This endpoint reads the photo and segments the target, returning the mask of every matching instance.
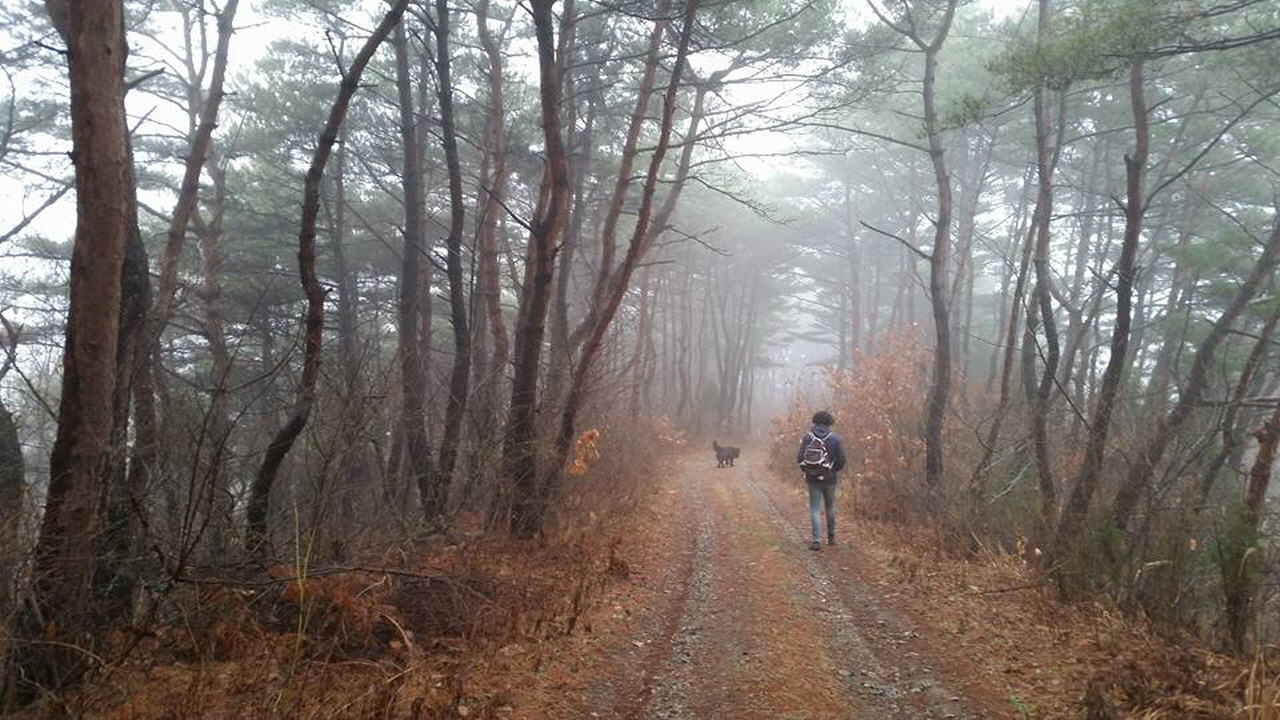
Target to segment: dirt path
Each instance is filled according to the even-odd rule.
[[[594,629],[572,649],[572,680],[558,685],[559,714],[571,703],[574,717],[687,719],[694,718],[870,718],[977,718],[998,716],[959,692],[941,671],[913,626],[882,599],[882,592],[858,579],[856,550],[843,544],[814,553],[808,547],[808,521],[801,487],[789,488],[767,477],[761,458],[743,458],[734,469],[718,469],[701,454],[687,458],[658,490],[661,501],[636,554],[637,575],[630,590],[606,599]],[[545,716],[538,711],[516,702],[517,716]]]

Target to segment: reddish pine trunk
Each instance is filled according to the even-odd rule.
[[[58,688],[79,676],[86,666],[86,655],[77,648],[94,649],[102,641],[89,593],[97,561],[104,483],[110,464],[114,421],[122,274],[129,223],[130,177],[124,104],[125,34],[123,4],[118,0],[78,0],[66,6],[66,24],[56,23],[67,41],[71,95],[71,116],[77,199],[77,222],[70,269],[69,299],[57,433],[50,458],[50,480],[32,568],[32,601],[15,622],[10,664],[6,669],[4,699],[23,703],[34,698],[39,688]]]
[[[549,483],[552,487],[559,476],[559,459],[566,455],[573,442],[576,415],[585,397],[589,373],[619,306],[630,285],[632,275],[652,240],[649,230],[658,177],[670,140],[681,76],[686,61],[698,4],[696,0],[690,0],[686,5],[677,52],[665,95],[659,135],[645,179],[634,230],[624,258],[619,268],[609,276],[607,294],[603,297],[604,303],[589,316],[595,321],[583,345],[561,416],[561,423],[556,443],[556,464],[548,469]],[[614,202],[620,205],[623,199],[615,195]],[[657,25],[662,26],[666,22],[659,18]],[[657,53],[651,44],[651,54]],[[662,34],[655,31],[654,38]]]
[[[587,313],[569,340],[570,352],[585,340],[597,324],[597,317],[608,300],[615,267],[618,226],[624,204],[633,180],[633,168],[638,152],[640,136],[649,106],[661,57],[660,53],[663,31],[667,26],[671,0],[661,0],[656,8],[654,25],[649,35],[643,74],[637,92],[622,150],[619,167],[601,233],[601,251],[597,273]]]
[[[538,51],[540,108],[545,147],[546,165],[526,253],[525,271],[514,339],[512,388],[504,450],[505,473],[512,483],[512,526],[516,533],[527,537],[537,534],[541,526],[544,497],[538,482],[536,436],[537,387],[546,317],[553,289],[556,243],[565,223],[570,186],[559,113],[562,87],[554,37],[553,0],[531,0]]]

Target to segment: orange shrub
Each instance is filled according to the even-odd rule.
[[[794,453],[800,430],[808,426],[810,415],[820,407],[828,409],[836,418],[835,429],[842,439],[848,463],[841,477],[845,497],[857,513],[878,519],[903,521],[916,518],[930,506],[924,479],[925,447],[922,434],[925,402],[930,382],[930,349],[916,331],[893,334],[881,340],[873,354],[857,353],[849,370],[826,369],[826,398],[797,397],[786,417],[774,419],[774,467],[783,473],[794,473]],[[955,381],[944,435],[949,473],[941,502],[946,515],[958,520],[965,512],[963,503],[957,501],[964,491],[976,444],[963,416],[969,411],[959,377]]]

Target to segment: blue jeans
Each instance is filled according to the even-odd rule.
[[[836,482],[832,481],[807,481],[813,542],[820,542],[822,526],[820,509],[825,509],[827,533],[828,537],[833,538],[835,533],[835,509],[834,502],[835,498]]]

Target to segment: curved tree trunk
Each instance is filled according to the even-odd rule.
[[[934,40],[924,47],[925,65],[922,91],[926,132],[930,159],[933,167],[938,196],[938,214],[934,221],[935,226],[934,241],[930,259],[929,291],[935,332],[933,375],[926,403],[927,410],[925,428],[926,456],[926,483],[932,491],[940,490],[944,477],[944,447],[943,432],[951,384],[951,339],[950,314],[947,297],[952,207],[952,190],[942,143],[940,121],[936,101],[936,89],[938,54],[949,32],[956,6],[955,0],[949,0],[942,24]]]
[[[316,226],[320,203],[320,185],[323,174],[351,100],[359,86],[361,76],[376,50],[398,24],[408,4],[408,0],[396,0],[354,59],[343,78],[305,177],[299,237],[299,260],[300,280],[306,300],[303,367],[293,407],[286,422],[276,433],[268,447],[251,487],[246,512],[246,553],[251,560],[264,561],[268,554],[268,521],[271,493],[281,464],[307,423],[315,399],[321,356],[324,313],[323,302],[324,292],[316,272]]]
[[[1050,405],[1060,357],[1059,338],[1051,300],[1053,278],[1049,267],[1052,212],[1053,208],[1053,177],[1060,149],[1058,139],[1061,127],[1055,132],[1050,119],[1049,89],[1042,84],[1035,89],[1033,107],[1037,156],[1037,198],[1035,208],[1035,248],[1033,259],[1035,282],[1027,314],[1037,313],[1046,343],[1043,369],[1038,384],[1027,378],[1031,411],[1031,437],[1041,498],[1041,517],[1045,534],[1050,532],[1056,516],[1057,498],[1047,427]],[[1048,36],[1052,10],[1051,0],[1039,0],[1038,41],[1043,43]],[[1058,96],[1060,112],[1065,112],[1065,96]],[[1034,346],[1034,338],[1029,331],[1027,341]],[[1035,365],[1033,361],[1027,369],[1034,373]],[[1024,353],[1032,348],[1024,347]]]
[[[1280,308],[1271,314],[1260,331],[1257,340],[1240,373],[1221,422],[1221,447],[1202,472],[1198,488],[1198,501],[1193,506],[1197,514],[1207,501],[1220,472],[1227,461],[1242,445],[1237,432],[1237,421],[1241,401],[1246,397],[1262,363],[1270,354],[1272,339],[1280,318]]]
[[[662,59],[660,55],[663,33],[669,22],[670,0],[660,0],[655,10],[653,27],[649,35],[643,73],[640,81],[621,152],[619,167],[601,231],[601,249],[597,271],[587,310],[582,320],[569,339],[570,353],[584,342],[598,324],[598,316],[607,303],[615,270],[615,259],[617,248],[618,226],[633,179],[633,167],[639,152],[639,140],[654,89],[658,68]]]

